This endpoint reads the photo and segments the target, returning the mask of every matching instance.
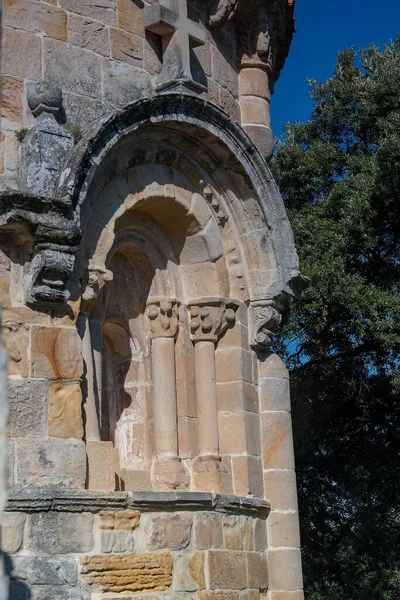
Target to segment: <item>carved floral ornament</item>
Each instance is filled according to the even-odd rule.
[[[191,303],[189,306],[190,312],[190,330],[191,338],[194,342],[201,341],[206,341],[217,342],[227,329],[234,326],[236,321],[236,312],[239,304],[232,300],[224,299],[216,299],[205,299]]]
[[[148,300],[146,312],[148,318],[149,330],[149,336],[151,339],[158,338],[174,338],[177,334],[179,322],[179,305],[181,304],[174,299],[170,299],[163,297],[158,298],[152,298]]]
[[[277,301],[271,300],[265,300],[263,301],[257,301],[250,304],[249,314],[251,331],[251,347],[255,349],[267,349],[271,343],[274,335],[278,329],[282,319],[282,315],[281,313],[282,307]]]

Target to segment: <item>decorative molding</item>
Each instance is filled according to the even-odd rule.
[[[267,300],[263,301],[256,301],[251,303],[249,309],[250,313],[249,317],[251,341],[250,342],[251,347],[255,349],[267,349],[271,343],[274,335],[278,329],[282,319],[282,315],[281,312],[282,308],[280,304],[273,300]]]
[[[236,312],[238,308],[238,303],[234,300],[218,298],[205,298],[197,301],[190,302],[188,306],[190,311],[190,333],[192,341],[196,342],[201,341],[210,341],[215,343],[221,338],[228,328],[234,327],[236,320]]]
[[[148,299],[146,313],[148,318],[149,330],[149,336],[151,339],[158,338],[174,338],[177,334],[179,322],[179,307],[180,303],[175,300],[162,297],[155,297]]]

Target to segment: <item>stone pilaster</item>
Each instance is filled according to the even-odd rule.
[[[146,311],[149,328],[149,336],[151,340],[154,427],[156,458],[153,467],[153,477],[155,485],[161,488],[176,489],[186,487],[189,483],[188,475],[178,455],[177,405],[176,386],[175,342],[178,331],[179,317],[179,304],[175,299],[157,298],[151,298],[148,302]]]

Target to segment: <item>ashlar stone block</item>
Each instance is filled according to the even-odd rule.
[[[222,524],[222,515],[211,513],[196,513],[194,516],[194,541],[196,548],[201,549],[222,548],[223,543]]]
[[[50,437],[82,439],[83,435],[82,406],[82,395],[79,383],[65,383],[57,381],[51,384],[49,389],[48,412],[48,428]]]
[[[294,468],[294,454],[292,430],[292,426],[290,414],[284,411],[272,412],[266,412],[261,414],[261,426],[262,452],[264,469],[290,469]]]
[[[262,553],[250,552],[246,554],[247,560],[248,588],[258,589],[262,592],[266,592],[268,588],[268,572],[267,553]]]
[[[13,554],[17,552],[21,549],[23,543],[24,527],[25,527],[26,515],[22,513],[10,512],[3,513],[1,528],[1,539],[2,549],[9,554]]]
[[[265,498],[271,503],[272,510],[276,509],[281,510],[292,510],[297,511],[298,507],[297,490],[295,470],[291,469],[273,469],[264,471]]]
[[[134,544],[132,535],[126,531],[121,531],[105,530],[101,532],[101,538],[100,543],[101,547],[101,551],[105,553],[120,553],[128,551],[132,553]]]
[[[139,4],[130,0],[117,0],[118,14],[118,27],[129,32],[137,35],[143,38],[145,37],[145,32],[143,20],[143,10]]]
[[[17,437],[21,438],[28,437],[45,437],[47,434],[47,396],[48,386],[46,381],[38,379],[9,379],[9,398],[10,412],[9,433],[11,437]]]
[[[43,377],[61,379],[78,379],[82,376],[83,364],[81,349],[81,340],[77,331],[73,328],[39,327],[32,327],[32,334],[31,361],[32,375],[35,377]]]
[[[135,530],[138,527],[140,519],[140,511],[131,511],[127,510],[123,511],[114,512],[104,511],[100,513],[100,529],[131,531]]]
[[[149,514],[142,515],[142,519],[144,523],[144,529],[146,536],[146,543],[149,550],[154,550],[167,548],[171,550],[180,550],[186,548],[189,544],[191,539],[192,521],[192,515],[188,513],[162,513],[157,515]]]
[[[59,0],[59,5],[70,12],[90,17],[108,25],[116,25],[117,19],[116,10],[117,4],[117,0]]]
[[[296,512],[285,512],[271,511],[267,521],[268,535],[269,545],[272,547],[287,547],[300,548],[300,537],[298,513]]]
[[[35,33],[40,33],[53,38],[63,40],[67,40],[67,16],[64,10],[43,2],[37,2],[33,3],[29,0],[5,0],[4,5],[4,24],[9,26],[14,27]]]
[[[173,584],[175,591],[182,592],[192,592],[206,588],[204,568],[205,560],[205,553],[200,552],[196,552],[192,554],[182,554],[176,558],[174,562],[173,579]]]
[[[28,516],[26,544],[27,549],[33,552],[49,554],[62,554],[84,552],[88,552],[92,550],[94,542],[93,539],[93,515],[88,513],[47,512],[49,513],[33,513]]]
[[[228,589],[241,590],[247,588],[247,581],[246,558],[245,554],[240,552],[217,550],[210,550],[208,553],[208,577],[209,587],[211,590]]]
[[[222,523],[223,525],[223,532],[224,548],[232,550],[246,550],[248,551],[253,550],[253,534],[252,519],[241,515],[237,516],[235,515],[224,515]]]
[[[91,18],[78,16],[79,15],[70,15],[68,21],[68,41],[74,45],[106,56],[110,56],[110,45],[108,31],[107,27],[101,22],[92,20]]]
[[[32,584],[47,585],[76,585],[78,577],[76,561],[72,558],[49,557],[39,556],[34,556],[29,562],[27,573],[27,581]]]
[[[155,553],[153,554],[133,554],[114,556],[95,555],[85,557],[82,570],[83,577],[88,583],[98,585],[105,592],[116,592],[114,593],[149,591],[165,591],[171,586],[172,576],[172,557],[170,553]]]
[[[114,59],[131,64],[135,66],[141,67],[143,58],[143,42],[142,38],[119,29],[114,28],[110,28],[110,33],[111,55]]]
[[[0,78],[1,88],[1,107],[0,112],[2,121],[7,121],[16,125],[21,125],[23,118],[23,105],[22,100],[24,85],[23,80],[18,78],[5,76]]]
[[[289,548],[289,549],[284,548],[282,549],[273,549],[268,551],[268,563],[270,590],[283,591],[296,591],[301,590],[303,586],[301,560],[301,554],[300,549]]]
[[[14,29],[7,27],[3,27],[2,40],[2,72],[6,75],[30,79],[35,81],[41,79],[41,41],[40,37],[28,32]]]

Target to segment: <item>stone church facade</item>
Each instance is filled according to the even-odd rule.
[[[156,600],[301,600],[303,595],[288,374],[280,358],[270,350],[272,335],[278,331],[284,306],[299,294],[302,284],[292,233],[283,203],[267,165],[274,144],[270,124],[270,96],[288,52],[294,28],[294,0],[153,0],[4,0],[1,65],[0,214],[0,287],[4,342],[8,352],[9,394],[8,493],[2,521],[1,541],[12,600],[93,600],[146,598]]]

